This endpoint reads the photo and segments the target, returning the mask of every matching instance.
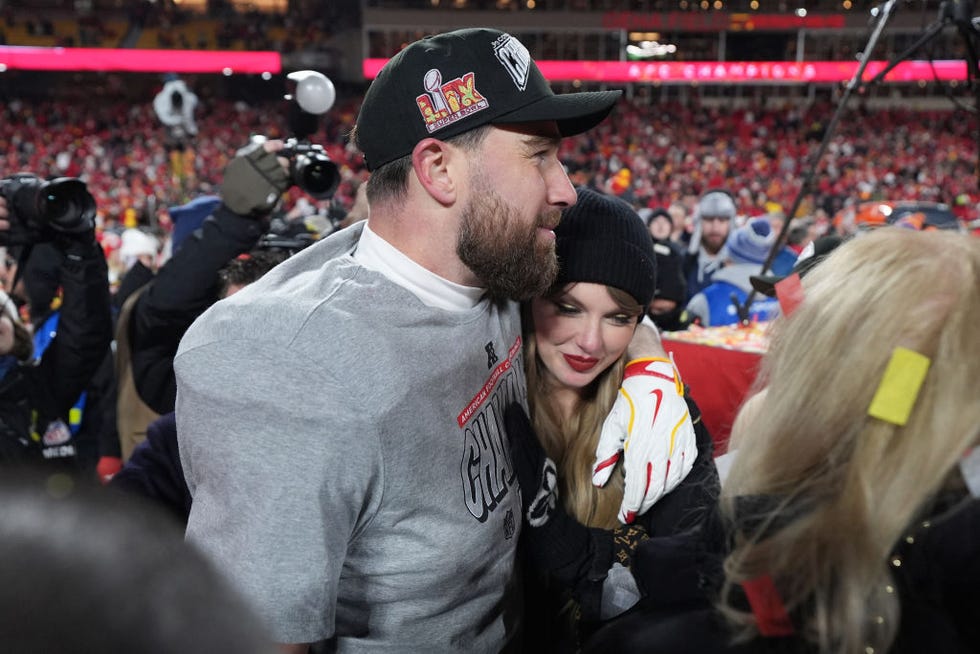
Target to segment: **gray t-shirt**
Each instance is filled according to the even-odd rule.
[[[212,306],[186,333],[175,360],[178,385],[177,422],[181,459],[193,499],[186,537],[205,551],[266,619],[273,638],[281,642],[310,642],[335,637],[338,651],[500,651],[517,632],[521,607],[512,571],[520,525],[520,498],[502,426],[503,407],[512,400],[525,401],[526,385],[522,360],[519,315],[516,304],[482,301],[468,311],[449,311],[427,307],[401,286],[357,263],[350,254],[360,231],[357,225],[299,253],[244,290]]]

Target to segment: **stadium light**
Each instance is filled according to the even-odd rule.
[[[601,83],[727,84],[775,84],[784,85],[845,83],[853,79],[859,62],[835,61],[793,62],[787,61],[743,62],[721,61],[609,61],[539,60],[537,64],[545,78],[553,82],[569,82],[577,80]],[[888,72],[884,82],[926,84],[935,81],[967,80],[967,73],[965,60],[904,61]],[[362,70],[366,79],[373,79],[387,61],[386,59],[364,59]],[[870,61],[866,68],[864,77],[871,78],[890,63],[886,61]]]
[[[187,73],[258,74],[265,72],[278,73],[282,72],[282,61],[279,53],[270,51],[217,51],[142,49],[80,48],[11,46],[0,46],[0,70],[86,71],[101,72]]]

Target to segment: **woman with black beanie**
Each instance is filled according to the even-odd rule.
[[[522,536],[526,590],[525,648],[529,651],[577,651],[579,641],[597,625],[629,608],[640,596],[629,566],[636,545],[649,535],[666,535],[696,525],[717,491],[717,476],[712,457],[711,440],[670,359],[627,360],[627,347],[657,288],[657,264],[652,242],[643,221],[631,207],[616,198],[580,188],[576,205],[566,210],[555,232],[559,271],[551,290],[525,304],[523,319],[530,419],[517,404],[507,409],[505,421],[525,509],[525,523]],[[647,473],[662,490],[661,498],[643,515],[623,517],[619,512],[624,492],[622,464],[617,461],[607,484],[600,488],[594,484],[593,461],[602,426],[618,395],[621,382],[632,375],[650,375],[662,383],[653,391],[664,397],[657,419],[675,426],[664,444],[662,460],[652,463]]]

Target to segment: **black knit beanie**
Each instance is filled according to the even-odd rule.
[[[561,222],[555,230],[559,270],[555,284],[562,285],[577,282],[597,283],[615,287],[627,292],[641,305],[646,306],[653,299],[656,286],[656,262],[651,238],[644,222],[628,204],[616,198],[585,188],[578,188],[578,203],[563,211]]]

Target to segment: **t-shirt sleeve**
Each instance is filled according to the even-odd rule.
[[[368,418],[345,398],[343,387],[315,365],[284,348],[247,340],[223,340],[182,351],[175,363],[178,381],[177,426],[182,464],[193,499],[186,538],[204,551],[265,619],[271,637],[278,642],[312,642],[333,636],[338,584],[349,540],[375,513],[382,493],[382,456]]]

